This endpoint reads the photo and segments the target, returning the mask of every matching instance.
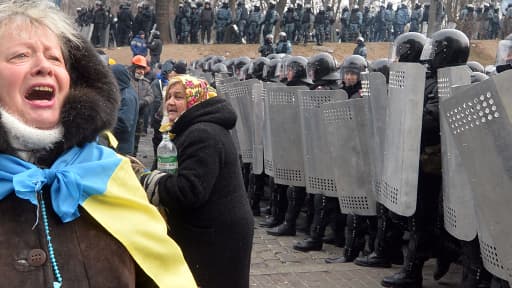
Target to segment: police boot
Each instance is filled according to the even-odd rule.
[[[264,174],[257,175],[253,174],[251,174],[249,183],[249,187],[250,193],[249,191],[251,201],[250,202],[252,211],[254,216],[261,216],[260,201],[263,195],[264,189]]]
[[[273,190],[272,197],[271,202],[272,200],[272,215],[265,220],[264,222],[260,223],[260,226],[266,228],[272,228],[277,226],[283,223],[286,210],[287,203],[286,196],[286,192],[287,186],[285,185],[276,184]]]
[[[354,264],[365,267],[390,268],[392,265],[391,261],[386,254],[386,248],[388,249],[391,247],[386,247],[388,242],[386,240],[386,234],[388,226],[388,221],[387,210],[382,204],[378,204],[377,208],[379,209],[379,213],[377,227],[377,233],[376,237],[375,242],[374,252],[368,255],[364,255],[354,260]]]
[[[462,261],[462,266],[463,270],[461,283],[460,288],[488,288],[492,285],[490,284],[492,276],[483,266],[478,239],[476,238],[471,241],[461,241],[462,253],[463,254]]]
[[[333,236],[328,238],[326,237],[323,238],[323,243],[328,244],[334,245],[341,248],[344,248],[346,243],[345,242],[345,236],[346,218],[346,214],[342,214],[341,211],[338,211],[335,216],[334,223],[332,223]]]
[[[447,274],[452,263],[456,262],[459,258],[461,249],[460,245],[460,241],[451,236],[442,226],[439,228],[440,232],[440,237],[441,241],[439,241],[436,258],[436,268],[433,274],[433,278],[437,281]]]
[[[381,285],[385,287],[402,288],[422,288],[422,276],[423,262],[416,262],[409,262],[401,268],[401,270],[393,275],[384,277],[382,281],[381,280]]]
[[[344,250],[343,256],[330,258],[326,258],[325,261],[327,263],[345,263],[354,261],[359,254],[362,249],[364,245],[364,233],[361,233],[361,224],[362,217],[352,214],[348,214],[346,220],[347,224],[346,243]]]
[[[325,196],[318,194],[314,195],[314,209],[315,213],[311,230],[310,237],[296,243],[293,247],[296,250],[304,252],[313,251],[318,251],[322,249],[323,243],[322,238],[324,234],[327,223],[327,200]]]
[[[287,190],[288,206],[286,211],[285,220],[282,224],[267,231],[268,235],[279,236],[296,236],[296,221],[298,217],[305,200],[306,193],[304,187],[296,187],[290,186]]]
[[[460,288],[487,288],[491,287],[490,280],[490,273],[487,278],[488,273],[485,269],[477,267],[463,267],[463,277],[461,283]]]
[[[510,286],[507,281],[504,280],[497,277],[498,276],[494,276],[492,277],[492,281],[490,287],[491,288],[510,288]]]

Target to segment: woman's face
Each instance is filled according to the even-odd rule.
[[[173,122],[181,115],[187,110],[187,105],[185,87],[179,82],[170,87],[166,95],[166,99],[165,106],[167,110],[169,122]]]
[[[0,43],[3,43],[0,52],[0,105],[8,112],[30,126],[41,129],[51,129],[56,127],[60,120],[60,115],[63,104],[68,94],[70,86],[70,77],[66,68],[59,41],[55,34],[44,28],[32,28],[28,27],[23,31],[19,31],[20,24],[11,27],[7,26],[0,33]]]

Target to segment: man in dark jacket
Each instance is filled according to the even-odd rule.
[[[151,41],[148,45],[148,47],[150,51],[150,56],[151,56],[150,61],[150,65],[153,69],[155,67],[157,63],[160,63],[160,58],[162,51],[163,44],[160,38],[160,32],[158,31],[152,31],[153,37],[152,37]]]
[[[132,65],[129,69],[131,78],[131,83],[138,96],[139,100],[139,115],[138,119],[135,139],[134,152],[135,156],[138,151],[138,145],[140,138],[144,133],[144,114],[148,112],[150,105],[154,100],[154,97],[150,85],[151,82],[145,77],[146,71],[148,71],[149,67],[145,58],[139,55],[132,58]]]
[[[131,85],[129,73],[125,66],[120,64],[116,64],[111,67],[112,73],[117,81],[121,94],[120,108],[119,106],[117,121],[113,131],[114,135],[118,141],[117,151],[121,153],[134,156],[134,152],[135,132],[138,118],[139,102],[137,94]]]
[[[125,46],[128,45],[129,41],[129,34],[132,28],[132,24],[134,20],[131,12],[129,9],[128,5],[124,4],[120,4],[120,10],[117,14],[118,21],[117,32],[117,45],[121,47],[121,46]]]

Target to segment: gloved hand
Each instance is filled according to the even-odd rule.
[[[159,197],[159,188],[158,188],[160,180],[166,173],[162,172],[158,170],[153,170],[155,171],[144,173],[140,178],[140,182],[146,192],[148,199],[153,205],[158,206],[159,206],[160,202]]]
[[[143,173],[150,172],[144,165],[141,161],[136,158],[136,157],[128,155],[124,155],[130,160],[130,162],[132,169],[135,173],[138,179],[140,179]]]

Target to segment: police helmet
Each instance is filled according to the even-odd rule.
[[[251,63],[247,63],[247,64],[243,66],[240,70],[239,77],[240,80],[248,80],[253,78],[251,73],[250,72]]]
[[[282,41],[287,41],[287,34],[285,32],[281,31],[279,34],[279,40]]]
[[[343,79],[344,75],[347,73],[357,74],[358,80],[360,79],[360,75],[361,73],[366,71],[368,66],[367,62],[362,56],[358,55],[352,55],[347,57],[346,57],[343,62],[341,68],[341,79]]]
[[[387,84],[389,81],[389,76],[390,66],[392,62],[390,59],[385,58],[381,58],[373,61],[370,63],[368,68],[369,72],[379,72],[381,73],[385,76]]]
[[[270,63],[269,59],[265,57],[260,57],[251,62],[249,69],[249,73],[255,78],[261,80],[263,80],[263,73],[264,67]]]
[[[430,67],[433,72],[440,68],[462,65],[465,65],[469,56],[469,40],[463,32],[455,29],[444,29],[434,33],[425,45],[420,59],[429,61]]]
[[[398,36],[393,43],[391,50],[390,60],[393,62],[404,62],[419,63],[425,43],[427,42],[427,37],[421,33],[413,32],[408,32]]]
[[[469,61],[465,64],[471,69],[472,72],[476,72],[485,73],[485,69],[482,64],[478,63],[480,62],[473,61]]]
[[[281,54],[271,53],[273,54],[270,54],[266,57],[270,60],[283,58],[282,57],[286,54]]]
[[[175,64],[174,60],[170,59],[168,60],[166,60],[162,65],[161,70],[161,74],[163,78],[167,78],[170,73],[174,70],[174,64]]]
[[[244,56],[242,57],[241,57],[234,59],[233,71],[234,75],[238,77],[241,81],[242,80],[244,79],[240,79],[240,71],[242,67],[250,63],[251,61],[249,57]]]
[[[281,60],[282,59],[273,59],[269,61],[269,63],[264,66],[263,71],[263,79],[270,82],[278,82],[278,80],[276,76],[276,69]]]
[[[211,72],[215,74],[216,73],[227,73],[228,71],[226,65],[223,63],[215,63],[211,69]]]
[[[314,82],[321,80],[339,80],[339,74],[337,73],[336,62],[334,58],[330,53],[322,52],[315,55],[311,56],[308,61],[307,68],[307,74],[309,79]]]
[[[236,59],[226,59],[223,63],[225,64],[227,69],[230,76],[233,76],[233,73],[234,69],[233,71],[234,61]]]
[[[308,61],[306,57],[300,56],[293,56],[286,59],[284,66],[284,75],[286,75],[288,81],[298,81],[309,82],[307,78],[307,65]]]

